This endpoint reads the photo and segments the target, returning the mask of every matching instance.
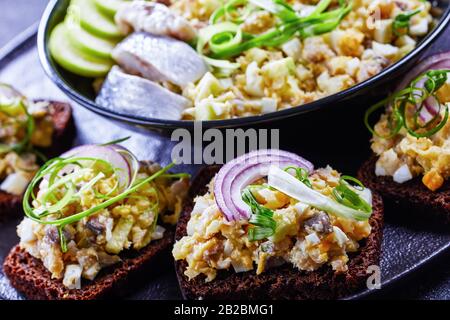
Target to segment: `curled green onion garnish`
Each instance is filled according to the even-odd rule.
[[[223,61],[236,56],[245,51],[257,47],[276,47],[297,36],[304,38],[322,34],[331,31],[337,27],[342,20],[351,10],[352,3],[340,0],[336,9],[325,11],[331,4],[331,0],[321,0],[317,5],[315,10],[308,16],[300,17],[291,6],[282,0],[231,0],[215,11],[210,20],[211,25],[200,30],[197,45],[197,51],[201,54],[212,60],[207,62],[215,63],[214,67],[220,64],[225,65]],[[270,13],[278,18],[279,22],[275,27],[260,35],[255,35],[244,33],[241,28],[241,24],[245,21],[245,17],[255,10],[263,10]],[[234,69],[236,65],[229,62],[228,69]],[[244,17],[238,15],[245,11]]]
[[[403,13],[396,16],[392,24],[392,29],[393,33],[397,36],[399,36],[402,34],[401,30],[405,30],[408,31],[410,26],[410,18],[417,14],[422,10],[418,9],[414,11],[409,13]]]
[[[137,172],[133,174],[132,178],[127,186],[114,186],[113,190],[123,189],[120,193],[114,196],[112,191],[106,195],[102,196],[97,192],[96,197],[105,201],[91,208],[66,217],[62,215],[62,210],[72,202],[79,198],[80,194],[83,190],[77,190],[72,181],[85,172],[85,167],[90,168],[97,167],[99,172],[88,185],[91,189],[102,178],[116,172],[111,163],[102,159],[83,157],[73,157],[71,158],[56,158],[49,161],[42,166],[25,191],[23,202],[23,208],[26,216],[30,219],[41,224],[56,226],[60,237],[61,248],[64,253],[67,249],[67,244],[63,232],[65,226],[77,222],[98,212],[118,202],[123,201],[143,186],[166,174],[175,164],[172,163],[146,178],[139,181],[136,180]],[[36,199],[35,191],[38,187],[39,183],[45,179],[48,181],[48,186],[44,193],[39,195],[39,201],[44,205],[38,209],[31,207],[31,202]],[[67,172],[61,171],[72,166],[80,169]],[[50,215],[54,215],[55,219],[42,219]],[[170,178],[179,176],[175,174],[166,176]]]
[[[243,201],[251,208],[252,214],[248,222],[254,226],[248,229],[248,237],[250,241],[256,241],[261,240],[267,238],[271,236],[275,233],[276,227],[276,222],[273,218],[273,211],[259,204],[249,188],[243,189],[242,197]]]
[[[353,188],[360,191],[363,191],[365,187],[359,180],[355,178],[350,176],[344,175],[339,180],[339,185],[333,189],[333,195],[336,201],[344,205],[353,209],[368,213],[372,213],[372,206],[363,199],[354,191],[349,188],[349,181],[355,184]]]
[[[230,35],[237,34],[239,28],[234,24],[230,22],[223,22],[217,24],[211,25],[200,30],[199,35],[196,46],[197,52],[201,55],[203,55],[204,47],[211,44],[210,42],[216,34],[228,34]],[[208,65],[212,68],[217,69],[221,73],[226,75],[230,73],[240,67],[240,63],[233,63],[227,60],[214,59],[204,56],[203,57]],[[225,42],[220,44],[224,47],[226,47],[229,45]],[[232,38],[234,39],[234,35]]]
[[[436,92],[446,83],[450,70],[430,70],[423,73],[413,80],[408,87],[397,92],[385,99],[370,107],[366,112],[364,118],[364,122],[369,131],[375,136],[386,139],[390,139],[397,135],[403,127],[408,133],[416,138],[429,137],[433,135],[443,128],[447,122],[449,117],[449,109],[448,104],[442,104]],[[387,110],[389,133],[384,135],[381,134],[370,125],[370,118],[373,113],[382,108],[386,108]],[[421,116],[430,101],[434,101],[437,109],[429,120],[424,120]],[[441,111],[444,108],[443,116]]]
[[[312,188],[312,185],[308,177],[309,175],[308,171],[305,169],[301,167],[293,166],[289,166],[284,169],[287,172],[289,172],[289,170],[294,170],[296,178],[310,188]]]
[[[248,1],[246,0],[229,0],[225,4],[214,11],[210,18],[210,24],[214,24],[220,21],[228,21],[236,23],[243,23],[254,10],[254,9],[247,5]]]

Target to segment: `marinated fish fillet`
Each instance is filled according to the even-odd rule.
[[[187,99],[170,91],[159,85],[146,79],[124,73],[119,67],[114,66],[109,73],[96,99],[96,103],[100,106],[117,112],[123,114],[132,114],[152,118],[172,120],[180,120],[184,109],[192,106],[192,103]]]
[[[181,41],[164,36],[153,35],[145,32],[138,32],[132,34],[119,43],[113,51],[112,56],[123,69],[132,74],[139,75],[150,80],[157,81],[167,81],[184,88],[189,82],[195,82],[201,78],[208,70],[203,58],[199,55],[187,44]]]
[[[163,4],[143,1],[134,1],[123,5],[117,13],[115,17],[116,23],[122,33],[127,34],[133,31],[143,31],[158,35],[163,35],[179,39],[185,41],[192,41],[196,36],[196,31],[193,27],[184,17],[180,16]]]

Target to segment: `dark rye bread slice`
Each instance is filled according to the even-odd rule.
[[[75,135],[75,128],[73,119],[71,106],[67,103],[53,101],[49,101],[49,112],[52,117],[54,125],[54,130],[52,139],[53,145],[49,148],[39,149],[49,158],[54,157],[69,149],[72,145]],[[22,211],[22,196],[18,196],[4,192],[5,191],[0,190],[0,221],[5,220],[11,217],[20,215]]]
[[[431,213],[442,218],[448,223],[450,223],[450,182],[447,180],[441,188],[434,192],[425,187],[422,182],[420,176],[404,183],[400,184],[393,181],[392,177],[386,176],[376,176],[375,171],[375,165],[378,158],[373,155],[367,162],[362,165],[358,172],[358,177],[368,188],[375,190],[388,200],[393,201],[402,205],[407,208],[412,208],[416,211]]]
[[[377,193],[373,194],[374,209],[370,221],[372,232],[368,238],[361,242],[360,251],[352,255],[348,264],[348,272],[341,274],[335,274],[329,266],[324,266],[312,272],[299,271],[288,264],[268,270],[257,276],[254,270],[242,273],[236,273],[232,271],[219,271],[216,279],[210,282],[205,282],[205,277],[201,275],[189,281],[184,274],[187,264],[184,260],[176,262],[176,269],[179,283],[185,299],[249,299],[253,300],[260,299],[334,299],[344,297],[364,287],[367,277],[366,270],[371,265],[378,265],[381,249],[383,218],[383,203],[381,198]],[[193,205],[194,196],[204,194],[207,190],[206,186],[218,170],[218,167],[208,167],[199,173],[192,183],[190,195],[177,226],[175,239],[179,241],[186,233],[186,228]]]
[[[154,264],[156,269],[162,253],[168,250],[173,244],[174,233],[173,229],[166,229],[163,239],[152,241],[148,246],[138,251],[132,250],[128,250],[125,254],[121,255],[122,262],[106,269],[102,270],[93,281],[82,280],[82,287],[78,290],[75,289],[69,290],[62,284],[62,280],[52,279],[50,273],[44,266],[40,260],[33,257],[22,249],[17,245],[11,250],[4,262],[3,269],[11,284],[28,299],[39,300],[91,300],[103,298],[116,294],[132,286],[138,276],[150,266]]]

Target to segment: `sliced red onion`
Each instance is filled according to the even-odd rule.
[[[229,162],[221,168],[215,179],[214,193],[216,202],[219,208],[224,214],[228,221],[243,219],[248,219],[251,213],[248,205],[243,202],[241,198],[241,192],[246,186],[259,179],[267,175],[270,165],[276,165],[283,168],[291,165],[305,168],[308,172],[312,172],[314,168],[310,162],[294,154],[285,151],[273,149],[268,150],[262,150],[254,151],[239,157]]]
[[[240,173],[233,181],[231,187],[231,196],[234,203],[237,208],[242,208],[242,211],[239,212],[242,218],[247,219],[250,217],[251,213],[250,209],[246,203],[242,199],[241,193],[244,188],[253,182],[264,177],[268,175],[269,168],[272,164],[270,161],[265,163],[261,163],[248,168],[248,170]],[[281,168],[285,168],[289,166],[296,165],[290,161],[280,161],[277,165]]]
[[[127,162],[128,166],[128,171],[130,178],[131,180],[135,174],[139,171],[139,167],[140,167],[139,161],[131,151],[124,147],[120,145],[115,144],[113,145],[108,145],[108,147],[119,153]]]
[[[435,97],[431,96],[424,101],[424,105],[427,110],[431,115],[435,116],[439,113],[440,104],[439,102]]]
[[[424,101],[424,105],[428,112],[429,113],[434,116],[439,112],[439,101],[435,98],[431,96]],[[415,87],[418,88],[423,89],[426,81],[425,77],[415,84]],[[422,96],[422,91],[418,90],[415,90],[415,95],[418,96]]]
[[[425,124],[427,123],[434,118],[434,115],[429,112],[428,108],[422,108],[419,113],[419,117],[421,121]]]
[[[79,157],[96,158],[104,160],[110,163],[114,168],[118,169],[117,173],[119,181],[119,185],[124,188],[128,187],[130,183],[132,178],[130,174],[130,168],[129,164],[125,158],[118,152],[109,146],[89,145],[84,145],[82,146],[76,147],[68,151],[61,155],[62,158]],[[69,167],[65,170],[72,170],[74,169]]]

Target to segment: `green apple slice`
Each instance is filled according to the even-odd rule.
[[[104,14],[98,9],[93,0],[72,0],[71,4],[68,10],[68,14],[72,15],[75,17],[79,17],[79,21],[82,27],[93,34],[98,36],[112,39],[116,39],[122,36],[113,19]]]
[[[68,32],[64,23],[60,23],[52,32],[49,41],[49,49],[51,54],[58,64],[67,70],[78,75],[88,77],[100,77],[105,76],[113,65],[112,60],[95,58],[86,54],[70,43],[68,36]]]
[[[124,1],[125,0],[94,0],[95,3],[98,9],[104,13],[112,17],[114,17],[114,16],[119,9],[122,3],[123,5]]]
[[[79,23],[78,24],[72,15],[68,15],[65,20],[65,26],[68,33],[69,40],[73,46],[77,47],[80,50],[87,54],[100,58],[108,59],[111,58],[111,53],[117,43],[117,41],[106,39],[101,38],[87,31],[81,27]]]

